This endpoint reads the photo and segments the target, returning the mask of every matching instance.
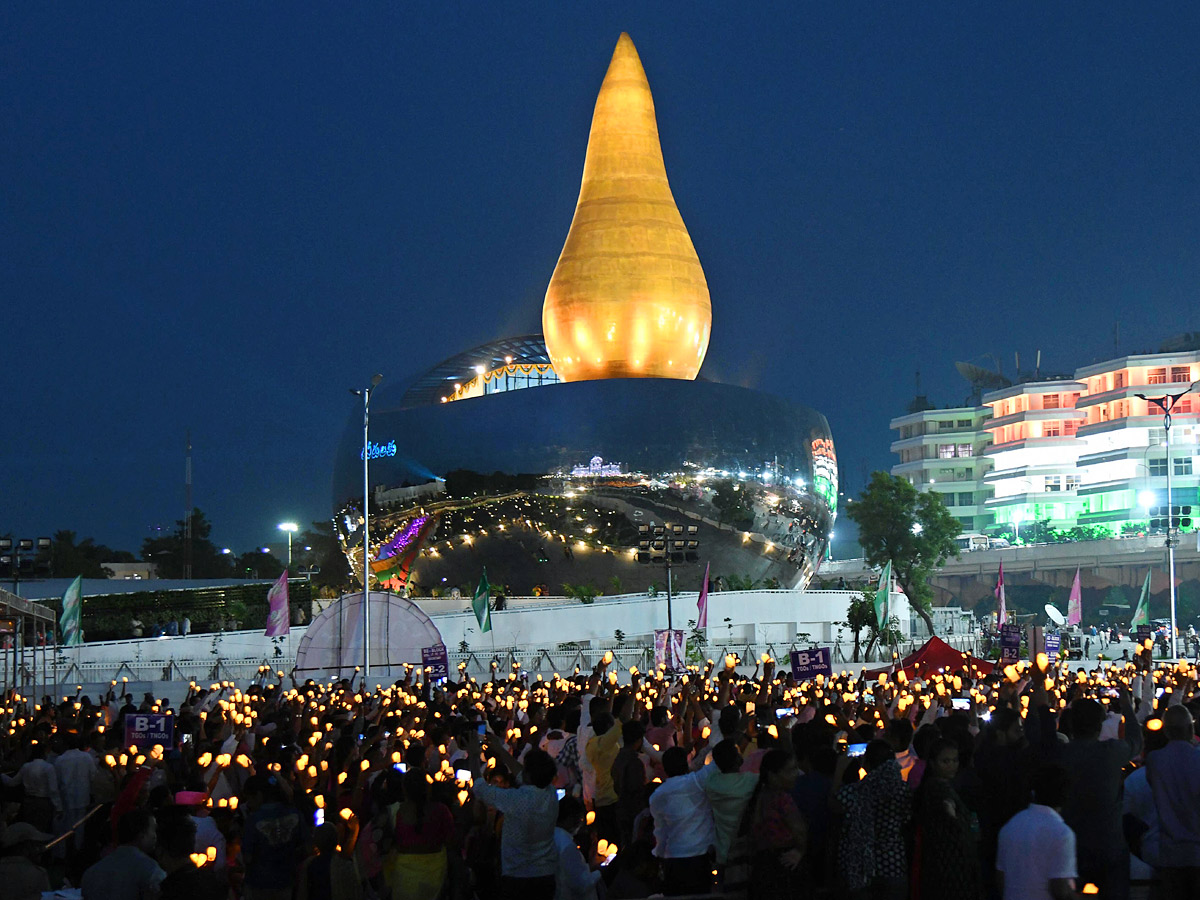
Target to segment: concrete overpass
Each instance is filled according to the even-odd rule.
[[[1118,597],[1131,606],[1135,605],[1148,569],[1151,573],[1151,616],[1165,616],[1168,593],[1167,557],[1163,535],[1143,537],[1033,545],[1014,548],[967,552],[949,560],[930,581],[935,590],[934,604],[990,611],[995,608],[994,590],[999,566],[1003,564],[1010,608],[1015,601],[1031,612],[1047,602],[1056,602],[1065,612],[1067,596],[1077,568],[1080,572],[1085,617],[1127,620]],[[1181,623],[1185,628],[1200,612],[1200,554],[1198,533],[1183,534],[1176,550],[1176,574]],[[818,574],[825,579],[844,577],[849,583],[872,576],[862,559],[825,562]],[[1099,609],[1115,608],[1109,616],[1099,616]]]

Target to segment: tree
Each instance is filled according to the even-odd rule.
[[[260,549],[246,552],[238,556],[234,561],[234,577],[250,579],[276,579],[284,572],[285,564],[273,555]]]
[[[319,567],[320,571],[312,576],[312,583],[319,588],[328,588],[339,593],[349,588],[352,576],[348,561],[338,541],[331,521],[313,521],[309,527],[295,537],[293,544],[293,570],[289,575],[297,575],[301,568]]]
[[[712,502],[714,506],[720,513],[719,522],[723,523],[727,522],[735,528],[747,526],[753,519],[753,514],[750,508],[750,503],[745,491],[740,483],[729,480],[723,480],[715,486]]]
[[[230,577],[232,573],[228,554],[223,554],[210,540],[212,527],[201,510],[197,508],[192,512],[192,536],[191,547],[192,577],[200,579]],[[175,532],[155,538],[148,538],[142,543],[142,560],[154,563],[161,578],[184,578],[185,558],[187,553],[185,520],[177,520]]]
[[[847,610],[847,618],[844,622],[838,623],[850,630],[853,636],[853,662],[860,662],[860,636],[862,631],[870,629],[875,623],[874,592],[869,589],[864,589],[860,595],[853,597]]]
[[[893,565],[893,574],[915,610],[928,626],[930,634],[934,633],[930,611],[933,592],[928,579],[949,557],[959,555],[955,539],[961,530],[961,524],[950,513],[938,493],[931,491],[920,492],[906,480],[877,470],[867,487],[855,502],[847,506],[847,514],[859,528],[859,540],[868,564],[881,566],[890,560]]]
[[[54,534],[48,560],[51,576],[61,578],[70,578],[80,575],[86,578],[95,578],[99,579],[109,577],[103,565],[108,562],[133,562],[136,558],[127,551],[117,551],[101,544],[96,544],[91,537],[77,542],[75,531],[61,530]]]

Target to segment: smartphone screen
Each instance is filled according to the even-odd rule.
[[[777,709],[775,713],[777,719],[783,719],[794,715],[794,710],[790,708],[784,708],[780,709]]]
[[[867,747],[867,743],[854,743],[847,746],[847,756],[852,757],[858,757],[864,755]]]
[[[407,772],[407,764],[403,762],[399,762],[394,764],[393,768],[397,771],[403,774]]]
[[[457,769],[455,772],[456,779],[460,781],[472,781],[472,776],[470,770],[462,769]]]
[[[482,736],[486,734],[487,728],[486,722],[482,722],[477,725],[476,731],[478,735]]]
[[[324,824],[324,809],[319,807],[314,810],[313,816],[314,822],[314,827],[318,827]]]
[[[566,794],[566,789],[560,788],[556,790],[557,799],[561,801],[565,798]]]
[[[970,710],[971,706],[971,702],[969,698],[956,698],[951,698],[951,705],[954,710]]]

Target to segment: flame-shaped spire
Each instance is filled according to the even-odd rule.
[[[627,33],[621,34],[595,104],[580,193],[572,223],[546,293],[542,321],[547,349],[559,377],[566,381],[627,377],[696,378],[706,352],[711,328],[711,302],[704,273],[671,191],[665,171],[650,88],[636,48]]]

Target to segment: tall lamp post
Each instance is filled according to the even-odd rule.
[[[290,572],[292,562],[292,544],[293,536],[298,530],[298,524],[290,522],[286,522],[278,525],[278,529],[287,533],[288,541],[287,567]]]
[[[363,676],[365,684],[370,672],[370,616],[369,593],[369,462],[370,458],[369,435],[369,406],[371,393],[383,379],[383,374],[375,374],[371,379],[370,385],[363,389],[351,389],[351,393],[363,397],[363,483],[364,487],[363,508],[363,537],[362,541],[363,587]]]
[[[1171,653],[1173,657],[1177,654],[1176,586],[1175,579],[1175,547],[1178,542],[1175,530],[1179,517],[1174,513],[1172,494],[1171,424],[1172,420],[1172,410],[1179,400],[1193,390],[1200,381],[1194,381],[1185,389],[1177,393],[1155,398],[1137,392],[1135,396],[1159,408],[1163,413],[1166,449],[1167,534],[1166,542],[1168,553],[1169,585],[1171,630]]]

